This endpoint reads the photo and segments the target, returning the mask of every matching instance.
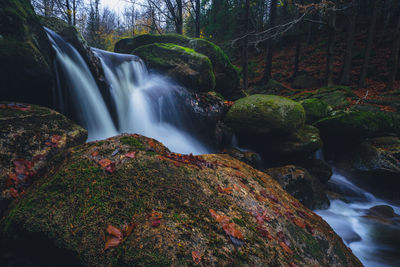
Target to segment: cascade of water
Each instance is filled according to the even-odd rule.
[[[63,94],[60,90],[61,83],[66,86],[66,88],[71,95],[74,101],[74,108],[78,109],[76,113],[79,117],[83,125],[88,131],[88,140],[103,139],[117,134],[116,130],[104,101],[95,81],[86,63],[76,49],[66,42],[56,33],[46,28],[50,40],[56,53],[56,62],[57,74],[63,73],[63,80],[61,81],[61,76],[58,75],[58,88],[56,93],[59,105],[63,108],[64,99]]]

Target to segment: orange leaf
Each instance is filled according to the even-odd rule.
[[[115,237],[120,238],[122,239],[122,235],[123,237],[121,230],[111,225],[108,225],[107,230],[106,228],[107,233]]]
[[[118,238],[114,236],[108,236],[107,241],[105,245],[104,251],[105,250],[106,250],[110,248],[116,247],[121,243],[122,239],[120,238]]]
[[[293,253],[291,249],[283,242],[280,242],[280,245],[285,252],[292,255]]]
[[[237,227],[235,223],[226,223],[222,226],[226,234],[227,234],[241,240],[245,239],[242,233]]]
[[[106,158],[104,159],[102,159],[98,161],[98,164],[102,167],[104,168],[108,166],[112,163],[112,161]]]
[[[93,157],[98,156],[99,152],[97,151],[92,152],[91,154]]]
[[[194,261],[195,265],[198,265],[201,261],[201,254],[200,256],[199,252],[195,251],[192,251],[192,255],[193,263]]]
[[[125,154],[126,157],[131,158],[135,158],[136,156],[136,151],[132,152],[128,152],[127,154]]]
[[[15,198],[19,197],[19,193],[18,192],[15,188],[11,188],[10,191],[10,195]]]

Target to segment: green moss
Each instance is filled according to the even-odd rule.
[[[120,142],[123,144],[131,146],[141,150],[144,150],[144,144],[140,142],[140,141],[135,138],[131,136],[125,136],[120,138]]]
[[[272,95],[253,95],[238,100],[229,110],[225,120],[235,131],[244,133],[265,134],[286,134],[295,130],[304,124],[305,120],[305,112],[303,107],[298,103],[286,98]]]
[[[306,114],[306,120],[308,123],[312,123],[323,118],[327,116],[329,111],[329,107],[327,103],[325,101],[315,98],[309,98],[311,99],[307,99],[300,102],[304,109]]]

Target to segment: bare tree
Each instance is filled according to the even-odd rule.
[[[393,44],[391,59],[390,61],[391,65],[391,69],[388,82],[386,89],[388,91],[393,89],[393,85],[396,78],[396,75],[398,71],[399,65],[400,42],[400,16],[398,16],[397,26],[396,29],[395,36]]]
[[[246,0],[245,2],[245,6],[244,25],[244,32],[246,37],[243,40],[243,48],[242,57],[243,61],[242,65],[243,83],[243,90],[247,90],[248,86],[248,39],[247,34],[249,30],[249,20],[250,4],[250,0]]]

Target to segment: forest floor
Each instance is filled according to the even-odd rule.
[[[365,88],[358,88],[358,81],[363,63],[367,33],[363,32],[356,35],[353,52],[352,75],[350,86],[355,94],[359,97],[360,103],[378,106],[381,110],[392,111],[397,111],[392,107],[384,104],[380,105],[370,103],[374,101],[379,102],[390,97],[400,97],[400,80],[396,81],[392,91],[386,91],[387,78],[390,72],[389,59],[391,56],[391,48],[392,44],[388,39],[390,40],[391,32],[387,30],[385,35],[381,35],[377,34],[371,54],[370,64]],[[303,42],[301,50],[299,69],[299,73],[306,73],[316,78],[321,81],[325,81],[326,69],[327,41],[327,35],[321,34],[311,43]],[[294,88],[289,80],[293,73],[296,45],[293,41],[285,43],[282,47],[276,49],[273,56],[273,66],[272,77],[284,85],[289,91],[310,92],[317,90],[319,88],[309,88],[300,91]],[[258,52],[254,51],[249,58],[249,87],[256,85],[263,78],[265,55],[262,51]],[[346,42],[346,33],[338,33],[335,51],[334,70],[335,80],[339,79],[345,56]]]

